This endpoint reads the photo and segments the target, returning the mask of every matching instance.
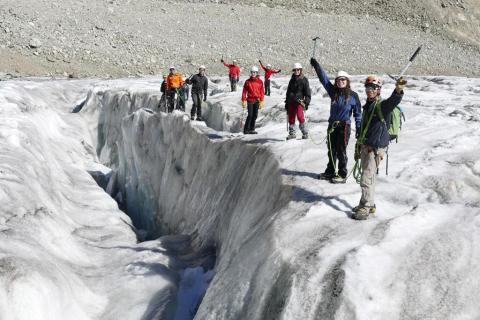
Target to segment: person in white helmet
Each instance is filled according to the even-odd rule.
[[[244,109],[248,107],[248,115],[244,127],[244,134],[256,134],[255,127],[255,122],[258,114],[258,110],[264,107],[264,92],[263,81],[259,78],[258,73],[258,69],[255,65],[251,69],[250,76],[245,82],[243,87],[242,96],[242,106]]]
[[[359,133],[361,120],[361,104],[357,93],[350,88],[350,76],[344,71],[339,71],[336,76],[333,85],[330,81],[328,75],[313,56],[310,62],[314,68],[321,83],[327,92],[331,100],[330,109],[330,115],[328,121],[329,125],[327,131],[328,162],[327,167],[324,173],[319,174],[319,179],[328,180],[333,183],[345,183],[348,172],[347,167],[348,158],[347,155],[347,147],[351,132],[351,117],[353,113],[355,120],[356,136]]]
[[[241,69],[240,68],[237,64],[237,60],[233,60],[231,64],[226,63],[222,57],[221,61],[229,70],[229,78],[232,92],[237,90],[236,89],[237,84],[239,81],[240,73]]]
[[[166,87],[168,106],[168,112],[172,112],[176,106],[175,105],[175,98],[177,94],[180,99],[184,99],[181,94],[181,89],[184,83],[183,77],[180,73],[176,71],[174,66],[169,66],[169,73],[166,80]],[[179,104],[178,108],[181,108],[180,102]]]
[[[260,65],[263,70],[264,70],[265,74],[264,79],[265,95],[270,96],[270,78],[272,74],[276,74],[281,72],[280,68],[279,70],[272,69],[270,64],[266,64],[268,65],[264,66],[261,60],[259,60]]]
[[[289,135],[287,136],[287,140],[296,138],[295,118],[298,118],[299,123],[299,127],[302,133],[302,139],[308,139],[308,133],[305,122],[304,110],[308,110],[311,98],[311,91],[308,80],[304,75],[302,65],[299,63],[295,63],[292,69],[292,76],[289,82],[286,94],[286,101],[285,107],[287,111],[289,127]]]
[[[201,65],[198,70],[198,74],[194,75],[186,81],[192,85],[191,91],[192,99],[193,103],[191,111],[191,120],[195,120],[195,115],[197,121],[202,121],[202,114],[201,110],[202,102],[207,100],[208,80],[205,74],[206,69],[205,66]]]

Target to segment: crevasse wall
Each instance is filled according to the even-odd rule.
[[[98,141],[97,150],[102,161],[114,170],[109,186],[110,191],[126,208],[138,227],[148,230],[151,237],[169,233],[190,234],[194,247],[201,248],[214,245],[217,249],[217,274],[212,284],[216,289],[209,290],[197,316],[201,319],[231,319],[250,314],[249,319],[263,318],[260,308],[269,308],[269,303],[264,302],[273,286],[279,286],[274,280],[280,272],[288,275],[288,266],[281,265],[272,250],[272,225],[275,217],[290,200],[290,187],[283,185],[277,160],[267,148],[234,140],[209,139],[208,134],[210,129],[192,127],[189,120],[180,114],[157,114],[145,107],[154,107],[157,101],[146,93],[131,93],[123,91],[111,91],[89,96],[88,109],[98,111]],[[224,305],[213,313],[211,309],[225,289],[235,291]]]

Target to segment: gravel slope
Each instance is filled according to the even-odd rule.
[[[209,74],[225,74],[226,69],[218,62],[222,55],[229,60],[236,57],[245,71],[260,58],[278,68],[289,70],[292,63],[297,61],[307,64],[312,51],[312,36],[321,36],[316,56],[329,71],[344,69],[353,74],[397,72],[419,44],[424,44],[424,50],[408,73],[414,74],[431,74],[480,76],[480,49],[470,42],[451,40],[451,34],[432,32],[436,28],[418,28],[417,17],[412,15],[412,24],[407,26],[398,21],[382,19],[380,14],[352,16],[339,14],[340,9],[309,9],[310,2],[301,0],[296,8],[288,1],[272,1],[268,4],[248,5],[250,1],[242,1],[245,5],[144,0],[101,1],[97,0],[86,3],[70,0],[55,2],[40,0],[34,2],[3,0],[0,9],[0,78],[29,75],[101,77],[164,73],[169,64],[173,64],[184,73],[193,73],[199,64],[206,64]],[[455,13],[458,7],[446,7],[447,12]],[[347,0],[341,0],[336,5],[340,7]],[[347,12],[357,12],[356,6]],[[336,1],[325,1],[330,5]],[[372,7],[369,1],[363,1]]]

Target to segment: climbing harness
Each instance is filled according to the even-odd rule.
[[[362,169],[360,163],[361,147],[363,144],[369,127],[374,114],[377,113],[381,121],[385,123],[382,113],[380,109],[382,99],[378,97],[374,105],[365,125],[365,120],[364,122],[365,117],[362,117],[360,133],[355,146],[355,162],[354,166],[352,170],[348,176],[353,173],[353,177],[357,183],[360,183],[361,178],[362,174]]]

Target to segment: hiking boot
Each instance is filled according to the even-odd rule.
[[[345,178],[338,175],[336,176],[332,178],[331,178],[330,182],[334,184],[342,184],[346,183],[346,176]]]
[[[302,139],[308,139],[308,133],[305,123],[301,123],[299,126],[300,130],[302,133]]]
[[[192,121],[195,120],[195,117],[192,115],[190,118]]]
[[[351,210],[354,212],[356,212],[362,208],[367,207],[365,208],[369,208],[370,212],[370,213],[374,214],[376,211],[376,205],[372,206],[369,206],[359,205],[355,207]]]
[[[250,134],[258,134],[258,132],[254,130],[250,131]]]
[[[325,173],[321,173],[318,175],[318,179],[323,180],[330,180],[334,178],[336,176],[331,174]]]
[[[295,139],[296,139],[296,134],[294,134],[290,133],[286,138],[286,140]]]
[[[362,206],[358,206],[353,209],[354,212],[353,219],[358,220],[367,220],[369,217],[374,215],[375,211],[375,205],[374,207]]]
[[[196,120],[199,121],[203,121],[203,118],[201,116],[197,116]]]

